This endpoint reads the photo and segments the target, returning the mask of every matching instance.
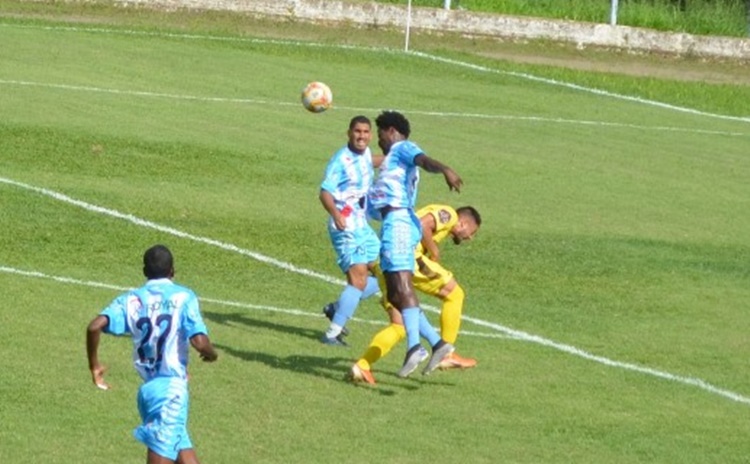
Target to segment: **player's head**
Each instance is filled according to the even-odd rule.
[[[172,278],[174,274],[173,257],[169,249],[163,245],[155,245],[147,250],[144,254],[143,261],[144,265],[143,272],[145,276],[149,279],[168,278]]]
[[[458,245],[463,241],[472,239],[481,225],[481,216],[475,208],[470,206],[465,206],[456,209],[458,216],[458,221],[451,231],[451,233],[454,243]]]
[[[378,129],[378,143],[384,154],[387,154],[394,143],[401,140],[408,139],[410,135],[410,124],[407,118],[402,114],[396,111],[383,111],[376,119],[376,125]]]
[[[357,153],[364,153],[371,141],[372,136],[371,131],[371,120],[362,114],[351,119],[347,133],[348,137],[348,145],[351,150]]]

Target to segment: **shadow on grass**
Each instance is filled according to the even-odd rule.
[[[275,323],[249,317],[244,313],[232,313],[228,314],[206,311],[201,312],[205,318],[211,321],[224,325],[240,324],[253,328],[276,331],[277,332],[296,336],[313,340],[317,342],[323,332],[322,329],[318,330]]]
[[[339,382],[349,382],[345,374],[352,363],[350,359],[338,357],[331,358],[303,355],[293,355],[282,357],[262,352],[237,349],[226,345],[216,343],[215,346],[223,352],[229,355],[244,361],[261,363],[269,367],[295,373],[313,376]],[[376,388],[362,388],[362,390],[385,396],[392,396],[396,394],[395,390],[388,388]],[[403,388],[412,390],[417,387],[404,385]],[[361,385],[352,383],[353,387]]]
[[[267,352],[244,350],[215,342],[215,346],[231,356],[244,361],[261,363],[269,367],[331,380],[349,382],[347,375],[353,362],[352,357],[327,357],[303,354],[296,354],[283,357],[274,355]],[[270,330],[311,340],[317,345],[322,331],[270,322],[250,317],[243,313],[234,313],[226,314],[208,311],[204,311],[203,316],[207,319],[216,323],[229,326],[238,324],[252,328],[263,330]],[[433,374],[428,382],[417,372],[407,379],[401,379],[394,373],[380,372],[377,386],[372,387],[361,383],[351,384],[365,391],[369,391],[386,396],[391,396],[397,393],[395,389],[411,391],[418,390],[424,383],[450,385],[443,382],[436,382]],[[352,355],[351,351],[337,347],[329,347],[330,351],[339,354]]]

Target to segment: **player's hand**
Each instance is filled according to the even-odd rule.
[[[104,390],[108,390],[110,387],[104,379],[104,375],[106,371],[106,367],[101,365],[95,365],[91,370],[92,379],[97,388]]]
[[[462,186],[463,182],[459,175],[456,172],[449,168],[445,168],[444,175],[447,184],[448,184],[450,190],[454,190],[459,193]]]
[[[212,348],[209,350],[204,350],[199,352],[199,355],[201,359],[205,362],[213,362],[217,360],[218,356],[217,352]]]
[[[340,231],[344,231],[346,228],[347,224],[346,217],[345,217],[340,214],[339,214],[334,217],[334,222],[336,229]]]

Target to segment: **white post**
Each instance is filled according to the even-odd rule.
[[[611,0],[610,19],[610,25],[614,26],[617,24],[618,6],[618,0]]]
[[[405,36],[405,49],[404,47],[405,53],[409,51],[410,26],[411,20],[411,7],[412,3],[411,0],[408,0],[407,11],[406,33]]]
[[[444,0],[444,9],[449,10],[451,9],[451,0]]]

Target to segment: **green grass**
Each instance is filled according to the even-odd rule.
[[[138,421],[134,398],[139,381],[130,364],[130,341],[105,337],[101,354],[114,389],[103,393],[91,385],[83,348],[85,326],[119,291],[94,282],[122,288],[141,285],[140,256],[152,243],[167,243],[176,255],[177,281],[195,289],[221,359],[214,365],[191,363],[191,434],[202,462],[365,462],[666,463],[741,463],[750,452],[747,300],[750,296],[749,159],[748,87],[604,75],[494,61],[435,42],[433,53],[487,67],[484,71],[385,50],[334,47],[336,41],[355,45],[398,44],[398,37],[365,31],[355,39],[338,29],[276,28],[227,15],[168,14],[101,7],[0,2],[7,14],[0,19],[0,177],[32,188],[0,181],[0,317],[6,353],[0,364],[0,462],[143,462],[144,449],[129,433]],[[485,218],[476,240],[460,247],[444,246],[443,259],[468,293],[459,351],[480,360],[476,369],[401,380],[395,375],[404,354],[401,346],[376,366],[376,388],[354,387],[342,378],[385,318],[374,299],[363,303],[351,328],[351,349],[333,350],[316,341],[326,324],[318,310],[342,289],[316,194],[327,158],[344,142],[347,120],[361,112],[373,117],[384,107],[402,109],[412,122],[414,138],[428,153],[456,168],[467,183],[460,196],[448,192],[441,178],[424,174],[420,187],[421,203],[473,204]],[[688,113],[535,81],[515,73],[527,73],[708,112],[715,116]],[[315,78],[333,87],[335,108],[318,116],[304,112],[297,99],[300,88]],[[270,34],[310,34],[331,47],[249,40],[247,29]],[[108,210],[91,210],[34,189],[46,189]],[[312,273],[294,272],[249,256],[258,253]],[[118,211],[150,222],[135,222],[112,216]],[[503,336],[512,330],[526,333],[527,340]],[[154,224],[191,234],[179,238]],[[599,356],[614,366],[580,356]]]
[[[679,0],[621,0],[618,5],[617,24],[693,34],[744,37],[748,36],[748,28],[746,6],[744,0],[686,0],[684,10]],[[569,1],[545,0],[454,0],[450,3],[453,9],[514,15],[603,23],[609,23],[611,2],[607,1],[581,0]],[[444,0],[413,0],[412,4],[416,6],[444,8]],[[377,0],[384,3],[405,4],[406,0]]]

